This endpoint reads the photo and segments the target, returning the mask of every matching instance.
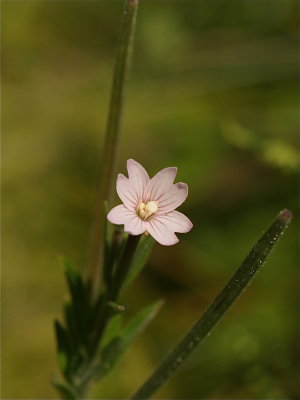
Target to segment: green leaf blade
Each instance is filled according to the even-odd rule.
[[[101,349],[99,350],[103,351],[114,338],[120,336],[122,319],[123,315],[121,314],[114,314],[116,315],[112,316],[106,328],[103,336],[101,342]]]
[[[137,400],[147,399],[157,391],[178,369],[189,355],[203,340],[245,289],[253,277],[264,263],[277,242],[289,224],[292,218],[292,213],[288,210],[283,210],[278,215],[274,221],[262,236],[256,243],[238,269],[204,313],[192,327],[183,338],[171,351],[165,359],[130,399]]]
[[[67,378],[68,380],[70,371],[69,372],[70,362],[70,350],[69,343],[66,331],[58,320],[55,320],[54,323],[55,334],[56,338],[57,350],[58,363],[61,370],[66,378]]]
[[[88,297],[88,289],[85,285],[81,276],[78,271],[76,271],[66,259],[60,258],[59,260],[65,274],[69,289],[70,295],[70,303],[66,305],[66,320],[69,325],[68,328],[69,333],[78,338],[80,343],[86,347],[88,346],[88,321],[90,317],[91,312],[91,308],[89,304]],[[77,332],[75,336],[74,330]]]
[[[160,310],[165,301],[159,300],[151,304],[146,307],[136,315],[128,325],[123,329],[121,334],[123,343],[125,347],[129,346],[138,334],[142,333],[149,324],[156,316]]]
[[[104,347],[102,351],[101,356],[103,363],[101,370],[101,375],[107,374],[116,364],[123,355],[127,349],[138,335],[144,331],[144,330],[155,317],[158,313],[163,303],[162,299],[151,304],[146,307],[141,311],[120,331],[118,336],[113,337],[109,343]]]

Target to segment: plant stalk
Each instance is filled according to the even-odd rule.
[[[119,44],[117,49],[111,95],[102,160],[101,177],[99,184],[99,190],[97,198],[97,205],[94,228],[92,235],[90,261],[90,268],[88,272],[88,278],[91,283],[93,293],[95,294],[99,285],[100,276],[100,272],[103,262],[103,234],[103,222],[105,214],[104,203],[106,200],[109,206],[111,205],[112,193],[112,188],[115,182],[115,177],[118,147],[123,109],[125,91],[132,50],[132,44],[134,35],[138,5],[138,0],[126,0],[125,4],[120,36]]]
[[[132,264],[132,260],[139,242],[141,236],[128,235],[124,251],[121,258],[117,264],[115,274],[112,278],[112,280],[107,290],[104,307],[102,310],[102,314],[99,314],[99,324],[95,336],[93,346],[95,352],[107,325],[108,321],[114,313],[112,308],[108,306],[112,302],[117,301],[118,296],[123,286],[124,282]]]
[[[138,244],[141,239],[140,235],[136,236],[128,234],[127,241],[122,258],[117,267],[111,290],[110,296],[112,301],[116,300],[123,286],[130,269],[133,257],[137,248]]]
[[[266,260],[274,246],[281,236],[291,220],[292,216],[291,212],[287,210],[282,210],[267,231],[258,241],[254,246],[244,261],[226,285],[205,312],[186,335],[170,353],[166,358],[134,395],[130,399],[147,399],[159,389],[175,372],[192,351],[198,346],[244,290],[254,276]]]

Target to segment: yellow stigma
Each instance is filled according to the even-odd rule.
[[[150,216],[157,212],[158,208],[158,202],[156,201],[151,201],[147,203],[141,202],[137,208],[137,213],[140,218],[144,220],[148,219]]]

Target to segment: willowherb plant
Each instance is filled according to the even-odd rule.
[[[58,363],[63,379],[52,378],[52,382],[63,399],[78,399],[86,397],[90,386],[108,374],[120,359],[137,335],[141,333],[158,312],[162,304],[161,300],[149,305],[143,309],[126,325],[121,321],[127,306],[119,303],[118,299],[122,289],[131,283],[146,263],[155,242],[168,246],[176,244],[178,239],[175,233],[185,233],[190,231],[193,226],[188,217],[176,210],[187,198],[188,186],[184,183],[173,183],[178,169],[173,167],[163,169],[150,179],[145,169],[133,159],[127,160],[128,178],[121,174],[118,175],[116,187],[118,195],[123,203],[113,208],[108,212],[113,186],[125,85],[137,10],[138,0],[125,0],[125,7],[115,67],[103,157],[102,174],[90,261],[88,266],[89,274],[87,280],[65,259],[60,260],[69,287],[69,299],[65,305],[63,322],[55,321]],[[254,246],[243,262],[205,312],[134,395],[131,399],[147,399],[171,377],[189,355],[202,341],[243,291],[264,262],[292,218],[291,211],[283,210]],[[116,226],[112,233],[107,221],[117,225],[124,225],[124,229]]]

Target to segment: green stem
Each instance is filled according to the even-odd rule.
[[[136,236],[132,235],[128,235],[127,241],[122,258],[117,266],[116,272],[113,281],[110,294],[110,298],[112,301],[116,300],[120,292],[128,274],[132,263],[133,257],[137,248],[138,244],[141,239],[141,235]]]
[[[114,313],[112,309],[109,305],[111,302],[115,302],[123,286],[125,280],[132,264],[132,260],[134,256],[137,247],[140,240],[140,236],[128,235],[125,248],[120,259],[117,264],[115,274],[112,279],[108,288],[103,308],[101,313],[99,313],[99,324],[94,337],[93,348],[95,353],[106,327],[109,320]]]
[[[292,217],[291,211],[286,210],[282,210],[267,231],[258,241],[254,246],[244,261],[220,293],[202,316],[175,348],[171,351],[167,357],[134,395],[130,399],[147,399],[159,389],[175,372],[182,363],[195,348],[208,334],[215,325],[244,290],[258,270],[263,265],[275,244],[288,225]]]
[[[102,170],[97,203],[97,210],[91,246],[91,253],[89,279],[91,281],[94,295],[99,284],[99,271],[103,262],[103,217],[105,213],[104,206],[104,201],[108,201],[109,206],[111,202],[112,192],[112,187],[115,182],[116,163],[124,99],[125,88],[129,67],[138,5],[138,0],[126,0],[125,5],[119,43],[116,56],[109,111],[108,116],[102,163]]]

